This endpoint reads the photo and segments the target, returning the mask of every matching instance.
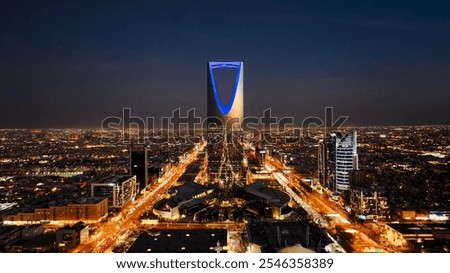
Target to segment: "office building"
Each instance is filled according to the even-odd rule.
[[[242,164],[243,160],[242,143],[242,132],[240,124],[244,118],[243,99],[243,62],[209,62],[207,69],[207,138],[208,142],[207,151],[207,167],[208,179],[210,183],[217,183],[223,188],[231,188],[234,183],[242,184],[243,174]],[[228,82],[228,88],[231,88],[231,96],[229,100],[224,100],[222,93],[226,93],[224,82]],[[228,73],[228,77],[219,80],[218,75],[224,72]]]
[[[244,111],[243,107],[244,103],[243,90],[243,62],[208,62],[208,73],[207,86],[208,90],[207,99],[207,107],[208,123],[214,122],[224,127],[230,127],[234,124],[241,122],[244,116]],[[230,80],[232,85],[231,96],[228,102],[224,103],[222,93],[226,93],[230,90],[222,90],[221,88],[230,88]],[[224,76],[220,80],[218,76],[222,73],[220,72],[228,74],[228,77]],[[228,82],[228,86],[224,85]],[[223,82],[218,82],[223,79]]]
[[[353,170],[358,170],[358,159],[356,143],[357,139],[357,135],[355,131],[354,133],[349,133],[343,136],[335,135],[335,156],[334,161],[335,167],[336,191],[339,192],[345,191],[350,189],[350,177],[349,173]]]
[[[148,147],[143,147],[139,149],[134,147],[130,147],[130,174],[135,176],[139,187],[139,192],[145,189],[150,185],[149,180],[148,167]]]
[[[108,204],[110,208],[119,208],[128,203],[132,201],[136,198],[138,186],[136,182],[136,176],[130,175],[125,175],[121,176],[110,176],[102,179],[96,182],[91,184],[91,197],[102,197],[108,199]]]
[[[332,133],[323,140],[320,140],[318,144],[318,172],[319,182],[324,186],[335,192],[339,193],[350,189],[350,178],[351,172],[359,169],[358,163],[357,144],[357,132],[349,133],[344,135],[340,133]]]

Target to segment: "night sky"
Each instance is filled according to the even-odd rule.
[[[181,106],[182,113],[194,107],[203,118],[206,113],[206,62],[212,60],[244,61],[244,73],[245,114],[260,116],[263,110],[270,107],[275,116],[293,116],[298,124],[308,116],[323,116],[325,106],[334,107],[335,115],[350,115],[347,125],[450,124],[450,1],[225,1],[165,1],[90,1],[82,4],[71,1],[55,1],[51,3],[13,1],[3,2],[0,9],[0,128],[35,128],[98,127],[106,116],[121,116],[123,107],[131,107],[133,115],[144,117],[158,117],[170,115],[173,110]]]

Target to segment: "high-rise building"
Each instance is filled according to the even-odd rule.
[[[331,136],[334,138],[335,150],[334,165],[335,171],[336,191],[339,192],[345,191],[350,189],[350,177],[349,172],[353,170],[358,170],[357,142],[357,137],[356,132],[352,133],[349,133],[343,136],[342,135],[334,134]]]
[[[244,116],[243,77],[243,62],[208,62],[207,75],[207,109],[208,125],[214,123],[219,127],[230,128],[234,126],[239,126],[240,122],[242,122]],[[231,95],[227,103],[224,97],[230,90],[222,90],[222,88],[231,88],[231,94]],[[225,73],[229,75],[229,77],[223,77],[223,79],[219,79],[219,72]],[[228,85],[222,82],[228,83]]]
[[[136,182],[136,177],[131,175],[125,175],[121,176],[110,176],[102,179],[96,182],[91,184],[91,197],[104,197],[108,198],[108,206],[112,208],[119,208],[128,203],[134,200],[137,194],[137,190],[138,186]]]
[[[318,160],[318,179],[320,184],[328,188],[332,188],[330,184],[329,183],[327,167],[328,163],[328,155],[326,141],[321,139],[318,144],[318,152],[317,156]]]
[[[332,133],[323,140],[319,141],[318,148],[318,170],[319,182],[324,186],[335,192],[342,192],[350,189],[350,175],[351,171],[358,170],[357,137],[356,132],[343,135],[340,133]]]
[[[139,191],[146,189],[149,185],[148,164],[148,151],[147,147],[143,147],[143,148],[138,150],[134,147],[130,147],[130,174],[136,176],[136,179],[139,186]]]
[[[242,163],[243,159],[242,142],[242,132],[240,124],[244,118],[243,99],[243,62],[208,62],[207,71],[207,138],[208,142],[207,149],[207,167],[208,179],[210,183],[218,183],[224,188],[229,188],[235,183],[242,183],[243,175]],[[228,83],[228,87],[221,82],[219,85],[218,76],[218,72],[228,72],[228,78],[220,79]],[[229,99],[224,99],[224,93],[226,93],[226,88],[231,88],[231,95]]]

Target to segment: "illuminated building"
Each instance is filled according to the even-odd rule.
[[[91,197],[103,197],[108,198],[108,204],[110,208],[119,208],[128,203],[134,200],[137,194],[137,189],[136,176],[126,175],[122,176],[110,176],[102,179],[92,184],[91,185]]]
[[[430,252],[444,252],[446,248],[442,249],[433,249],[433,245],[438,246],[440,241],[443,245],[450,240],[450,224],[446,223],[389,223],[384,226],[384,234],[387,240],[398,247],[408,247],[415,252],[428,252],[425,246],[431,247]]]
[[[185,184],[177,189],[176,193],[168,199],[161,199],[154,205],[153,212],[157,216],[168,219],[178,219],[180,216],[180,211],[186,211],[202,203],[204,199],[212,198],[211,193],[212,195],[213,190],[202,185],[192,182]]]
[[[234,124],[241,122],[244,116],[243,101],[243,62],[208,62],[208,78],[207,82],[208,94],[207,98],[208,102],[207,109],[208,123],[214,122],[225,127],[230,127]],[[214,74],[221,70],[224,71],[235,72],[231,96],[228,103],[224,104],[218,91],[224,92],[226,90],[219,90],[221,86],[217,81],[217,76]]]
[[[335,154],[334,160],[336,185],[336,191],[339,192],[345,191],[350,189],[350,177],[349,172],[353,170],[358,170],[357,140],[357,136],[356,132],[352,133],[349,133],[344,136],[334,134]]]
[[[243,155],[242,150],[242,133],[240,125],[243,119],[244,114],[243,103],[243,62],[209,62],[207,69],[207,116],[208,120],[207,125],[207,137],[208,141],[207,152],[207,170],[209,182],[218,183],[223,188],[230,188],[235,183],[241,183],[243,169],[242,168]],[[217,75],[219,71],[224,72],[228,72],[232,74],[232,90],[230,99],[224,103],[220,93],[228,90],[222,90],[219,84]]]
[[[367,188],[359,186],[351,186],[350,193],[350,201],[352,212],[359,218],[363,220],[381,219],[386,217],[389,213],[390,208],[387,199],[383,193]]]
[[[336,192],[346,191],[350,189],[350,175],[352,171],[358,170],[357,137],[356,132],[343,135],[340,133],[332,133],[323,140],[319,141],[318,148],[318,170],[319,182],[324,186]]]
[[[52,221],[74,221],[97,222],[108,213],[108,202],[107,198],[80,198],[80,199],[50,206],[46,208],[36,208],[34,212],[20,213],[6,216],[5,222],[29,222]]]

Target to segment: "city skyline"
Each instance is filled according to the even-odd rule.
[[[176,130],[163,130],[147,135],[139,130],[118,131],[122,141],[110,142],[103,137],[117,133],[103,130],[57,129],[1,129],[0,192],[0,252],[143,253],[221,253],[259,253],[426,252],[448,252],[450,228],[448,157],[448,125],[420,127],[373,128],[365,127],[345,133],[329,108],[325,113],[325,125],[331,120],[334,130],[312,126],[303,136],[285,127],[270,131],[271,125],[287,123],[286,117],[279,120],[270,114],[259,120],[266,130],[247,129],[244,113],[244,75],[243,62],[208,62],[206,74],[208,119],[207,131]],[[190,114],[182,118],[178,115],[168,121],[178,126],[198,119]],[[140,128],[146,122],[130,115],[122,120],[124,125],[134,123]],[[317,124],[318,119],[311,119],[309,124]],[[117,122],[112,117],[107,124]]]
[[[206,85],[203,76],[204,63],[209,60],[242,60],[250,73],[246,73],[246,116],[258,116],[269,107],[276,116],[294,117],[297,123],[310,116],[321,116],[325,107],[333,107],[337,115],[349,116],[346,126],[449,124],[449,111],[446,104],[450,99],[448,73],[450,69],[447,62],[450,40],[445,34],[450,24],[450,17],[446,11],[449,4],[436,1],[427,4],[404,2],[371,1],[342,3],[332,2],[315,3],[311,2],[284,3],[268,2],[204,2],[188,3],[172,1],[170,5],[156,2],[127,5],[119,3],[95,4],[88,7],[70,3],[10,3],[3,9],[0,49],[1,95],[0,128],[99,128],[104,117],[121,115],[123,108],[128,107],[139,117],[156,117],[167,116],[178,107],[184,110],[195,108],[199,116],[206,117],[204,92]]]

